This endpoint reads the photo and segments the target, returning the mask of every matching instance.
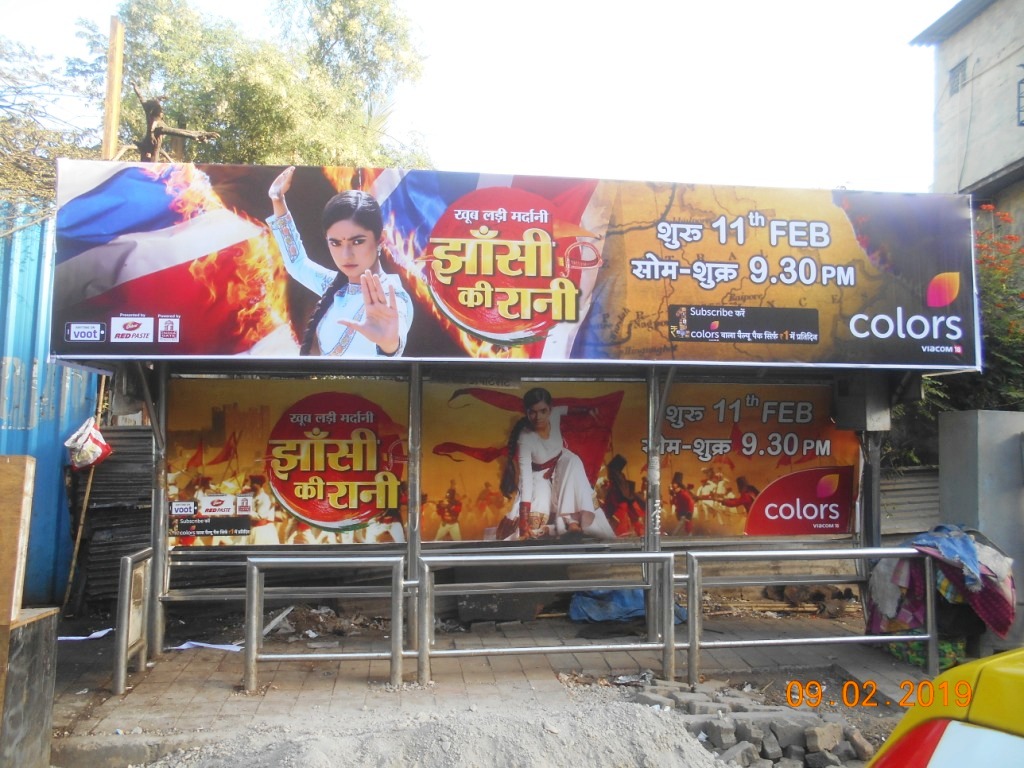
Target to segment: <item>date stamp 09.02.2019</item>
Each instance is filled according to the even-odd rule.
[[[821,681],[813,680],[806,681],[792,680],[786,685],[785,702],[792,707],[844,706],[850,708],[887,706],[914,707],[946,706],[968,707],[971,701],[973,693],[970,683],[964,680],[952,682],[943,681],[936,684],[929,680],[916,681],[904,680],[899,683],[901,695],[897,698],[883,695],[874,681],[870,680],[863,681],[847,680],[841,686],[839,691],[831,690]]]

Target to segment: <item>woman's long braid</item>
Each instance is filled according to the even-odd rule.
[[[506,456],[506,462],[499,485],[499,489],[506,498],[511,498],[516,492],[519,486],[518,471],[518,442],[521,434],[530,422],[524,417],[517,421],[510,433],[507,445]]]
[[[349,279],[344,273],[339,271],[333,282],[321,297],[309,319],[305,328],[299,352],[300,356],[308,356],[311,352],[313,343],[316,339],[317,329],[320,322],[333,302],[336,294],[348,285]]]

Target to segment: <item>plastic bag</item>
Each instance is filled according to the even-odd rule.
[[[96,425],[95,417],[91,417],[64,443],[69,450],[72,469],[79,470],[97,465],[112,453],[112,449],[103,437]]]

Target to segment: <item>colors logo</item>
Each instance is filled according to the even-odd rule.
[[[746,535],[798,535],[848,533],[851,529],[854,497],[852,466],[817,467],[774,479],[759,495],[751,506],[745,529]]]
[[[908,315],[904,307],[896,307],[895,316],[884,314],[870,316],[861,312],[852,316],[849,323],[850,332],[858,339],[870,338],[887,339],[895,335],[899,339],[956,341],[963,338],[962,318],[957,315]],[[925,296],[928,308],[948,307],[960,294],[960,274],[956,272],[947,272],[935,276],[930,282]]]

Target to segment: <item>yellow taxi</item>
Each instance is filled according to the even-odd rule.
[[[1024,647],[957,666],[935,677],[917,684],[915,705],[908,711],[868,765],[869,768],[962,768],[980,760],[991,766],[1024,766]]]

